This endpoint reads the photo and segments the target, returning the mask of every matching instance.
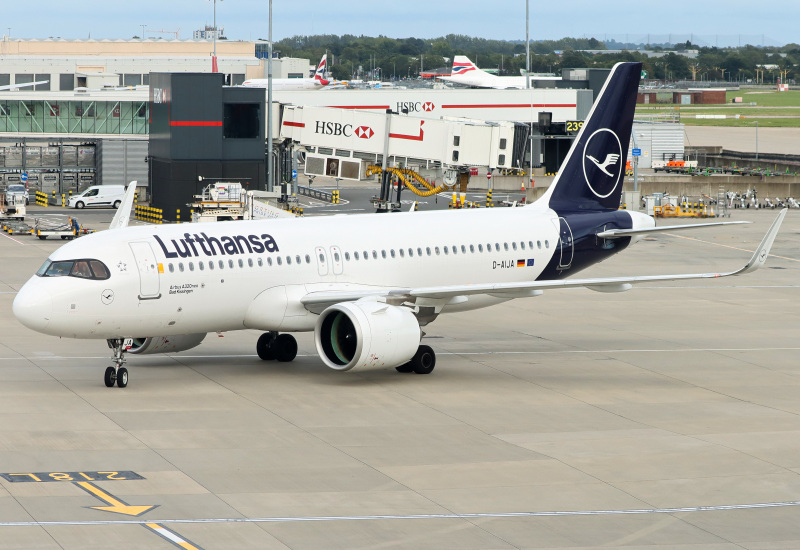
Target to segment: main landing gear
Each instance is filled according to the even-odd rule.
[[[256,348],[258,356],[263,360],[276,360],[280,362],[290,362],[295,359],[298,349],[297,343],[294,337],[289,334],[279,334],[276,332],[266,332],[259,337]]]
[[[113,359],[114,365],[107,367],[104,377],[104,382],[107,387],[112,387],[116,384],[120,388],[126,387],[128,382],[128,370],[122,366],[125,362],[124,356],[126,349],[124,343],[124,339],[118,338],[116,339],[107,339],[108,346],[113,350]]]
[[[434,369],[436,361],[435,353],[432,348],[426,345],[420,345],[417,351],[410,361],[403,365],[396,367],[396,371],[403,373],[430,374]]]

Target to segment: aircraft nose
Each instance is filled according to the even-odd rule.
[[[52,299],[50,293],[39,285],[33,285],[29,282],[24,285],[17,294],[13,302],[12,309],[15,316],[22,324],[31,329],[40,332],[44,332],[51,319],[52,313]]]

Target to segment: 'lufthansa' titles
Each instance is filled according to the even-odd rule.
[[[275,252],[279,251],[278,245],[271,235],[267,234],[258,235],[238,235],[217,237],[208,237],[205,233],[195,234],[184,233],[184,239],[172,239],[166,245],[156,234],[154,237],[167,258],[177,258],[196,257],[202,254],[206,256],[247,254],[254,253]]]

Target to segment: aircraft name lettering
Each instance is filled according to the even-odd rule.
[[[353,132],[353,124],[343,124],[336,122],[316,121],[315,133],[320,134],[338,136],[351,137]]]
[[[193,293],[195,289],[196,289],[200,286],[196,284],[186,283],[188,284],[174,285],[170,285],[169,292],[170,295],[181,294],[189,294]]]
[[[171,239],[169,243],[164,243],[159,236],[153,235],[167,258],[179,258],[197,257],[202,254],[206,256],[250,254],[250,253],[279,252],[279,246],[270,234],[255,235],[238,235],[217,237],[208,237],[205,233],[195,234],[184,233],[184,239]]]

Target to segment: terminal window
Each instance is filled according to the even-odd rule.
[[[253,103],[226,103],[224,106],[223,137],[231,139],[254,139],[260,136],[259,113],[260,105]]]

